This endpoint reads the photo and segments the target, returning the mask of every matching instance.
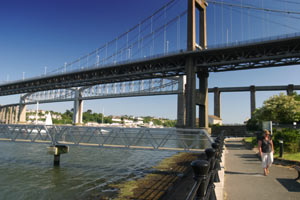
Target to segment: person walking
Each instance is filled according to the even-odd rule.
[[[273,143],[272,139],[268,130],[264,130],[264,134],[263,138],[261,138],[258,142],[259,151],[262,162],[262,166],[264,170],[264,174],[266,177],[269,173],[269,168],[271,165],[273,161],[274,146]]]

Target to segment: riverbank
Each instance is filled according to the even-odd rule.
[[[173,156],[169,158],[165,159],[159,164],[157,166],[153,167],[153,171],[149,172],[146,176],[140,179],[126,182],[121,184],[111,186],[119,189],[119,196],[113,199],[120,200],[134,199],[137,200],[167,200],[184,199],[189,192],[194,182],[192,176],[193,178],[193,173],[190,164],[193,160],[200,159],[204,159],[205,157],[204,153],[197,154],[189,153],[181,153]],[[181,191],[176,195],[176,199],[173,195],[175,191]]]

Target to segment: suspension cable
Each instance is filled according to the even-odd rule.
[[[207,0],[207,2],[218,4],[220,4],[230,6],[242,8],[249,8],[249,9],[265,11],[277,13],[292,14],[300,15],[300,12],[294,11],[289,11],[274,9],[262,8],[254,6],[246,5],[242,5],[242,6],[237,4],[227,3],[222,1],[222,2],[217,1],[213,0]]]

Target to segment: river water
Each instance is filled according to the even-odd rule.
[[[109,185],[141,177],[153,166],[165,158],[175,154],[172,152],[161,152],[153,151],[113,149],[85,148],[85,147],[71,146],[68,154],[61,155],[61,167],[53,167],[53,155],[47,155],[47,149],[48,145],[42,144],[12,143],[6,142],[0,142],[0,199],[6,200],[47,199],[93,199],[100,196],[112,196],[118,192]]]
[[[151,168],[156,165],[165,158],[169,157],[175,154],[174,152],[160,151],[119,149],[111,148],[107,149],[103,148],[96,148],[77,146],[70,146],[70,152],[66,154],[61,155],[60,167],[53,167],[53,155],[47,154],[49,144],[0,142],[0,200],[29,200],[36,199],[41,200],[62,199],[66,200],[95,199],[100,199],[100,197],[114,197],[118,191],[112,185],[142,177],[151,172]],[[86,128],[77,133],[75,131],[80,129],[76,128],[71,135],[66,134],[63,139],[67,141],[76,138],[82,142],[94,142],[101,139],[101,137],[112,144],[116,144],[125,139],[119,136],[116,139],[113,131],[100,135],[93,132],[86,132]],[[171,147],[177,147],[181,148],[186,145],[190,145],[194,148],[206,148],[208,143],[206,135],[185,135],[185,144],[175,140],[170,142],[164,142]],[[132,142],[134,138],[138,138],[139,145],[146,145],[149,140],[157,144],[158,133],[163,134],[167,134],[159,130],[157,134],[149,133],[141,136],[139,132],[131,134],[131,139],[126,139]],[[17,134],[16,138],[29,138],[33,139],[44,134],[31,134],[32,131],[22,132],[20,127],[16,127],[10,134]],[[2,130],[2,137],[8,137]],[[126,136],[131,132],[128,128]],[[151,134],[152,138],[148,138],[147,134]],[[165,138],[169,135],[161,135]]]

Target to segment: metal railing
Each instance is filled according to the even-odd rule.
[[[53,145],[71,145],[104,148],[119,148],[137,150],[154,150],[165,151],[188,152],[200,152],[211,145],[212,140],[205,130],[199,129],[185,129],[165,128],[161,129],[147,128],[134,128],[90,127],[79,126],[33,125],[17,125],[7,124],[9,125],[0,124],[0,141],[15,142],[38,143],[43,143]]]
[[[194,173],[194,178],[195,182],[190,192],[186,198],[186,200],[216,200],[215,187],[214,182],[220,182],[218,174],[218,170],[221,170],[220,164],[224,142],[224,137],[218,137],[212,145],[212,148],[207,148],[205,151],[206,156],[206,160],[196,160],[191,163],[192,168]]]

